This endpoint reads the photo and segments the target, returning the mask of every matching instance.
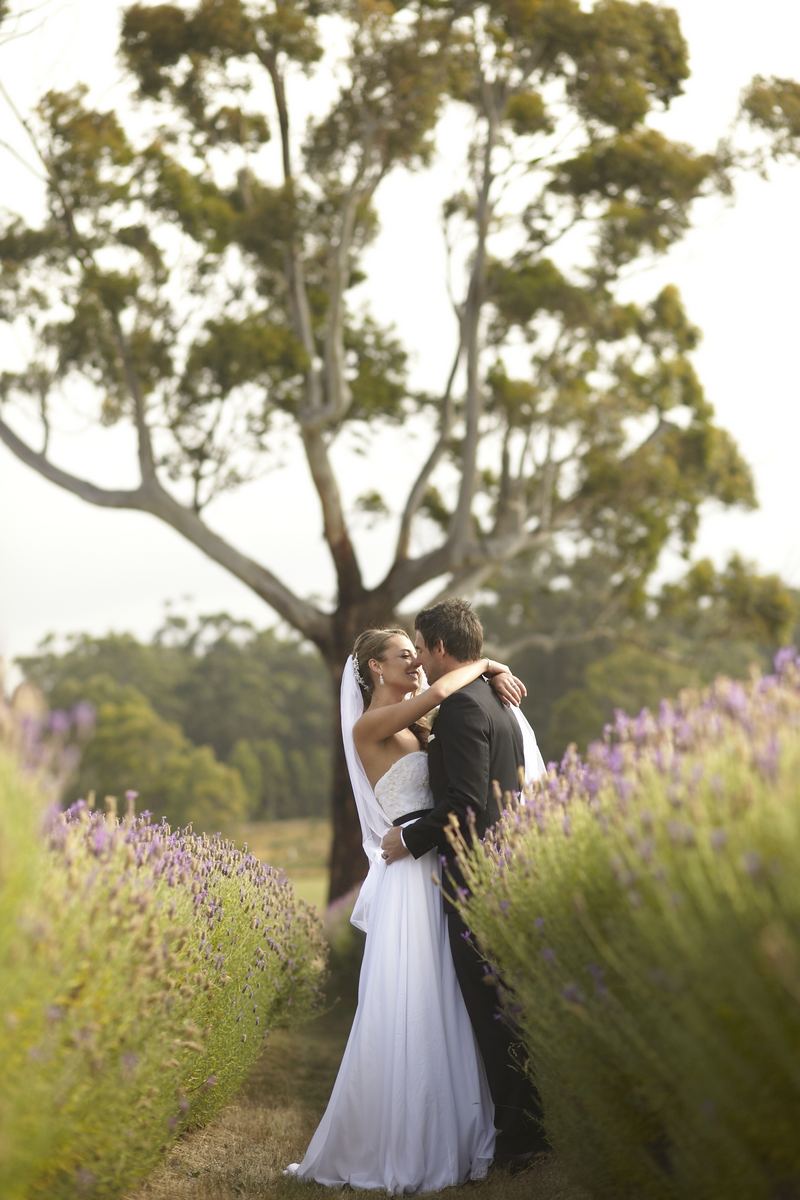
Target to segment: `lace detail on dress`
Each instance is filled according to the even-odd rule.
[[[429,784],[427,754],[423,751],[413,751],[395,762],[378,781],[374,789],[375,796],[381,808],[390,821],[416,810],[433,807],[433,798]]]

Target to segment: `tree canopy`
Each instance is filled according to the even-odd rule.
[[[21,367],[0,373],[0,437],[10,450],[49,480],[95,504],[144,511],[164,521],[250,587],[338,668],[360,627],[387,622],[422,584],[470,593],[522,558],[538,578],[575,587],[601,563],[607,593],[641,591],[667,543],[691,547],[703,503],[754,504],[751,476],[731,437],[718,425],[691,360],[699,335],[673,286],[638,304],[623,298],[626,273],[669,249],[688,229],[698,199],[731,192],[738,170],[797,149],[797,84],[758,79],[743,101],[742,117],[764,134],[763,146],[696,148],[666,138],[652,118],[680,95],[689,73],[687,47],[674,9],[641,0],[414,0],[198,1],[132,5],[125,10],[119,50],[131,91],[131,111],[98,108],[85,85],[45,94],[27,124],[45,176],[46,217],[38,223],[12,213],[0,225],[0,316],[30,351]],[[380,229],[380,186],[398,171],[424,173],[442,147],[444,118],[458,112],[464,136],[447,143],[454,187],[438,219],[451,254],[452,342],[444,348],[443,379],[411,387],[407,346],[369,310],[366,253]],[[214,531],[206,513],[220,495],[269,470],[288,437],[302,449],[335,575],[335,594],[326,605],[294,592],[265,562],[256,562]],[[370,587],[330,452],[336,440],[358,433],[362,441],[412,420],[427,432],[426,448],[407,496],[385,495],[377,470],[356,505],[384,521],[395,551],[383,578]],[[126,425],[132,432],[140,482],[130,488],[103,487],[59,464],[58,414],[78,396],[101,426]],[[335,774],[333,895],[352,883],[359,835],[339,764]],[[38,445],[24,438],[13,414],[20,409],[40,424]]]

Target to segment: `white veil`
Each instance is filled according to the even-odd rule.
[[[356,900],[350,920],[354,926],[366,932],[370,904],[379,876],[386,868],[381,856],[381,842],[384,835],[392,826],[378,803],[355,748],[352,729],[364,711],[362,691],[356,679],[353,658],[351,654],[346,661],[342,677],[340,696],[341,724],[345,756],[362,833],[362,843],[369,865],[368,873]],[[513,711],[522,731],[526,782],[530,782],[546,773],[546,768],[537,744],[534,731],[518,707],[514,707]]]
[[[346,660],[342,677],[340,702],[342,733],[345,755],[355,802],[361,827],[363,848],[369,863],[369,871],[357,897],[351,917],[351,924],[366,932],[369,906],[378,878],[378,874],[386,869],[381,856],[381,840],[392,825],[378,804],[355,748],[353,733],[353,727],[363,712],[363,696],[355,675],[353,655]]]
[[[525,779],[526,783],[530,783],[546,774],[546,766],[538,746],[533,729],[519,707],[513,707],[512,710],[519,724],[523,739],[524,755]]]

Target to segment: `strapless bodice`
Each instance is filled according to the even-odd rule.
[[[410,812],[433,807],[433,798],[429,784],[427,753],[421,750],[408,753],[394,763],[378,781],[374,788],[375,796],[381,808],[391,822]]]

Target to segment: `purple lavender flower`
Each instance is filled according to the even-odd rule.
[[[86,701],[80,701],[73,708],[71,714],[72,723],[76,731],[79,735],[84,735],[89,733],[94,729],[96,722],[96,709],[92,704]]]
[[[71,723],[69,714],[63,710],[57,709],[50,712],[47,722],[48,729],[53,733],[57,735],[62,735],[67,733],[71,727]]]
[[[728,834],[726,829],[720,827],[712,830],[709,836],[710,844],[715,851],[719,851],[724,848],[728,840]]]
[[[777,675],[782,675],[788,672],[791,667],[796,666],[800,666],[800,653],[796,647],[792,646],[787,646],[780,649],[776,654],[774,658],[774,669]]]
[[[746,872],[753,878],[759,877],[763,871],[763,863],[760,855],[756,851],[748,850],[743,853],[742,858],[742,864]]]

